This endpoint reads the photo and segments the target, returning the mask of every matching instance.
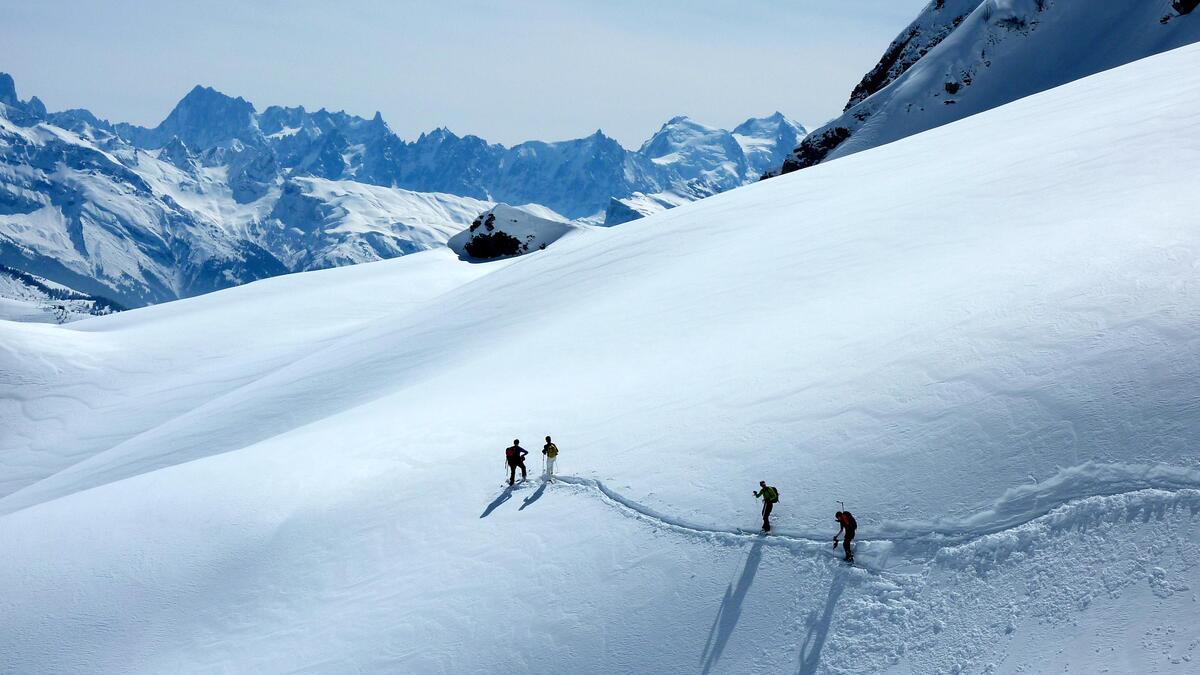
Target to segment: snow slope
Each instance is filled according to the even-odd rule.
[[[892,42],[879,63],[855,88],[843,114],[806,136],[783,166],[784,173],[888,143],[1134,60],[1200,40],[1200,14],[1193,12],[1195,3],[1166,0],[1108,0],[1099,3],[1082,0],[935,0]]]
[[[449,251],[430,251],[382,263],[277,278],[193,299],[57,327],[0,322],[0,377],[20,384],[2,405],[0,557],[0,669],[18,672],[201,670],[427,672],[1018,672],[1053,668],[1188,672],[1199,655],[1193,622],[1200,571],[1200,331],[1200,201],[1185,170],[1200,160],[1200,48],[1191,46],[1121,67],[853,157],[715,196],[619,228],[582,231],[539,254],[486,265],[459,265]],[[501,490],[501,449],[516,435],[533,451],[548,432],[561,448],[562,482]],[[828,546],[837,499],[859,518],[858,566],[845,568]],[[738,532],[757,525],[752,490],[762,477],[781,489],[774,534],[764,538]]]

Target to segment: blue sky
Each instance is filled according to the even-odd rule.
[[[273,104],[340,109],[368,117],[378,110],[404,139],[438,126],[508,144],[530,139],[556,140],[587,135],[598,128],[634,148],[672,116],[683,113],[710,125],[731,127],[746,118],[780,111],[812,127],[839,113],[852,87],[928,0],[726,0],[545,0],[394,2],[284,0],[179,2],[40,0],[36,2],[0,0],[0,37],[6,45],[0,69],[14,74],[21,97],[37,94],[52,110],[83,106],[110,120],[155,125],[194,84],[205,84],[252,101],[260,109]]]

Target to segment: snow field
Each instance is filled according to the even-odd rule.
[[[0,600],[0,668],[19,672],[211,670],[445,672],[1000,672],[1129,663],[1146,672],[1188,672],[1190,607],[1197,581],[1197,443],[1200,203],[1184,170],[1200,160],[1200,47],[1185,47],[912,138],[611,229],[580,232],[540,254],[489,265],[463,265],[447,251],[268,282],[60,328],[1,323],[0,373],[23,385],[0,409],[5,475],[19,474],[0,500],[0,587],[16,590]],[[554,434],[569,483],[519,489],[503,501],[501,449],[517,436],[534,455],[544,434]],[[846,568],[828,548],[839,498],[859,517],[863,567]],[[759,522],[752,491],[761,477],[781,489],[776,539],[731,534]],[[1098,652],[1100,635],[1142,635],[1119,655]]]

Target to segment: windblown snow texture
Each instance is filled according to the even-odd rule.
[[[0,589],[0,672],[329,671],[396,672],[1088,672],[1189,673],[1200,654],[1195,592],[1200,586],[1200,285],[1200,198],[1184,168],[1200,162],[1200,46],[1189,46],[1123,66],[852,157],[717,195],[617,228],[583,228],[536,255],[465,265],[446,247],[385,261],[283,276],[184,300],[58,326],[0,321],[0,379],[19,384],[0,404]],[[551,433],[559,446],[560,482],[504,488],[503,447]],[[855,566],[847,566],[830,547],[840,500],[861,523]],[[753,491],[763,478],[782,490],[771,536],[742,534],[759,523]]]
[[[1108,0],[1099,3],[1080,0],[934,0],[890,45],[879,62],[854,89],[843,114],[807,135],[781,167],[784,173],[871,148],[960,119],[1103,70],[1200,40],[1200,22],[1184,4],[1165,0]]]

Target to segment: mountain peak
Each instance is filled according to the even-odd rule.
[[[18,118],[27,122],[31,122],[44,118],[47,112],[45,106],[41,100],[34,95],[27,101],[23,102],[18,98],[13,77],[8,73],[0,71],[0,103],[11,107],[22,113]]]
[[[196,85],[179,102],[163,122],[154,130],[159,147],[176,135],[191,148],[203,150],[237,139],[245,143],[256,144],[259,136],[254,105],[242,98],[229,96],[211,87]]]
[[[733,129],[733,133],[740,136],[763,137],[771,136],[772,137],[782,134],[793,136],[797,135],[802,136],[807,133],[803,126],[777,111],[766,117],[748,119]]]
[[[380,111],[376,111],[373,117],[367,122],[368,128],[372,130],[375,133],[381,133],[388,134],[392,133],[391,128],[383,118]]]
[[[0,103],[4,103],[10,105],[17,105],[19,101],[16,94],[15,82],[12,76],[6,72],[0,72]]]
[[[426,141],[440,143],[449,140],[458,140],[457,136],[445,126],[440,126],[428,132],[422,133],[417,142]]]
[[[247,107],[253,112],[254,106],[241,97],[232,97],[210,86],[197,84],[184,96],[176,106],[177,110],[182,105],[220,105],[224,104],[242,107]]]

